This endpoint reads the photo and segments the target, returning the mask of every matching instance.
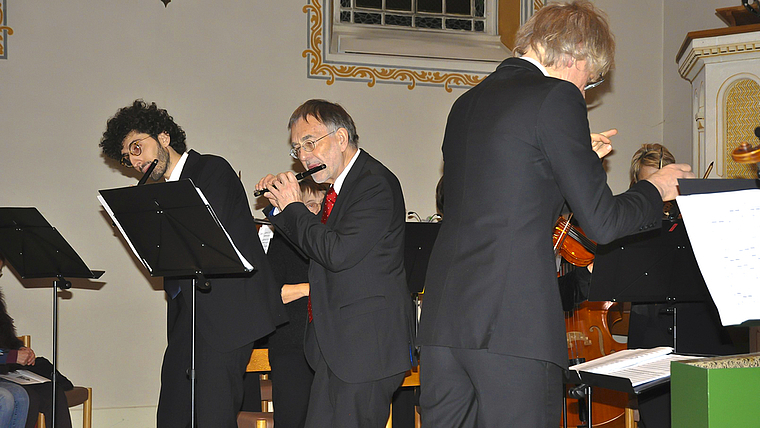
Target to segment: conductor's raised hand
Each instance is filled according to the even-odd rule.
[[[601,159],[603,158],[612,151],[611,138],[610,138],[618,133],[617,129],[613,129],[615,128],[599,133],[591,133],[592,149],[597,155]]]
[[[277,207],[280,211],[284,210],[287,205],[294,202],[302,202],[302,197],[299,185],[294,173],[289,171],[281,173],[274,176],[270,174],[261,179],[255,188],[259,190],[266,188],[269,191],[264,194],[273,206]]]
[[[678,179],[683,178],[696,178],[690,165],[686,164],[670,164],[664,166],[649,177],[646,180],[652,183],[658,189],[663,201],[667,201],[674,200],[678,195]]]

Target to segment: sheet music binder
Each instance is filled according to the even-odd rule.
[[[200,273],[206,276],[247,273],[256,269],[239,252],[203,194],[189,178],[177,181],[141,186],[101,190],[99,199],[128,242],[136,256],[140,259],[152,276],[169,276],[173,277],[192,276]]]

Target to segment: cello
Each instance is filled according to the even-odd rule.
[[[627,324],[627,320],[620,304],[612,302],[594,302],[584,301],[576,306],[572,311],[565,313],[566,335],[570,365],[595,359],[619,350],[626,349],[626,344],[618,342],[612,336],[611,329],[617,325]],[[581,229],[570,224],[571,214],[568,220],[560,216],[554,227],[553,238],[556,254],[561,255],[563,259],[573,266],[583,268],[593,263],[596,243],[586,237]],[[621,392],[604,389],[597,389],[592,396],[592,419],[593,427],[615,428],[625,426],[625,409],[628,403],[628,394]],[[586,405],[583,398],[568,399],[567,414],[567,426],[580,427],[588,427]]]

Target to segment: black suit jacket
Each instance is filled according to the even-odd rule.
[[[256,269],[252,276],[243,277],[210,279],[211,290],[207,292],[198,292],[196,298],[196,329],[208,343],[222,351],[238,348],[270,333],[276,325],[286,321],[278,285],[275,281],[269,264],[259,240],[247,196],[240,180],[226,160],[215,155],[203,155],[191,150],[179,179],[191,178],[196,187],[201,189],[239,251]],[[192,281],[186,279],[166,278],[165,282],[178,281],[182,291],[177,297],[186,299],[187,307],[192,307]]]
[[[637,231],[659,226],[662,213],[659,193],[651,183],[641,182],[623,194],[614,197],[606,183],[606,175],[596,154],[592,151],[586,105],[579,89],[567,81],[544,76],[536,66],[522,59],[509,58],[481,83],[461,96],[453,106],[448,119],[443,146],[444,166],[445,216],[429,262],[419,336],[420,344],[488,350],[495,353],[548,361],[565,367],[568,359],[563,318],[553,252],[552,229],[566,200],[580,225],[591,239],[603,243]]]
[[[363,150],[347,175],[327,223],[321,224],[321,215],[314,216],[303,204],[290,204],[280,214],[270,217],[271,222],[311,259],[309,274],[314,328],[320,350],[330,370],[345,382],[366,382],[391,376],[410,369],[413,332],[413,311],[410,294],[406,285],[403,250],[404,246],[405,208],[401,186],[394,174]]]

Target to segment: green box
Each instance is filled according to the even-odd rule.
[[[760,428],[760,354],[747,354],[727,357],[718,357],[671,363],[671,428]]]

